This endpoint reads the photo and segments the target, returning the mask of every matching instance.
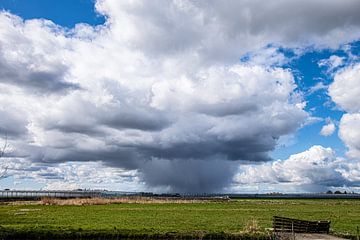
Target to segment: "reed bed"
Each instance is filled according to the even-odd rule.
[[[156,203],[154,204],[169,203],[206,203],[212,200],[195,199],[191,199],[169,198],[164,198],[142,197],[137,196],[135,197],[130,197],[108,198],[79,198],[67,199],[51,198],[45,197],[47,198],[42,198],[39,202],[40,205],[61,205],[59,206],[68,205],[98,205],[117,204],[132,203],[143,204]]]

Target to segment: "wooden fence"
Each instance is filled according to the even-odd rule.
[[[329,232],[330,225],[331,221],[311,221],[301,220],[289,218],[274,216],[273,219],[273,228],[275,232],[282,232],[303,233],[324,233],[328,234]]]

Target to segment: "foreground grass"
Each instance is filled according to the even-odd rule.
[[[346,233],[356,235],[356,226],[360,226],[360,200],[337,200],[329,199],[327,200],[239,200],[227,202],[163,203],[127,203],[104,205],[71,206],[45,205],[0,205],[0,233],[17,232],[28,233],[33,232],[37,234],[53,232],[70,234],[77,233],[89,234],[98,233],[113,233],[127,235],[134,234],[140,236],[141,234],[157,236],[171,235],[178,236],[203,236],[207,234],[227,234],[234,235],[239,234],[250,221],[255,220],[262,229],[271,227],[272,216],[276,215],[311,220],[331,220],[331,229],[336,233]]]

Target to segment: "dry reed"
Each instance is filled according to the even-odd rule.
[[[145,204],[152,203],[200,203],[209,202],[209,200],[195,199],[190,199],[168,198],[162,198],[144,197],[140,197],[130,197],[108,198],[76,198],[70,199],[48,198],[42,198],[39,203],[42,205],[101,205],[112,204],[133,203]]]
[[[262,231],[262,230],[258,223],[259,222],[255,219],[253,219],[249,221],[245,224],[245,228],[244,226],[243,232],[252,234],[257,233],[263,232]]]

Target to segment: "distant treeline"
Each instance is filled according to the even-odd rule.
[[[104,190],[102,191],[81,190],[67,191],[43,191],[41,190],[37,191],[11,190],[5,189],[7,190],[0,190],[0,200],[15,200],[20,199],[25,200],[29,199],[38,200],[45,197],[56,198],[109,198],[130,197],[128,196],[137,197],[166,198],[181,199],[200,199],[207,200],[216,199],[220,200],[241,199],[272,199],[276,198],[283,199],[327,199],[331,198],[338,199],[336,198],[347,199],[360,199],[360,194],[352,192],[353,193],[337,191],[332,192],[330,190],[324,193],[301,193],[287,194],[276,192],[260,194],[236,194],[232,193],[228,194],[206,194],[208,193],[197,194],[164,193],[140,192],[131,192],[109,191]]]

